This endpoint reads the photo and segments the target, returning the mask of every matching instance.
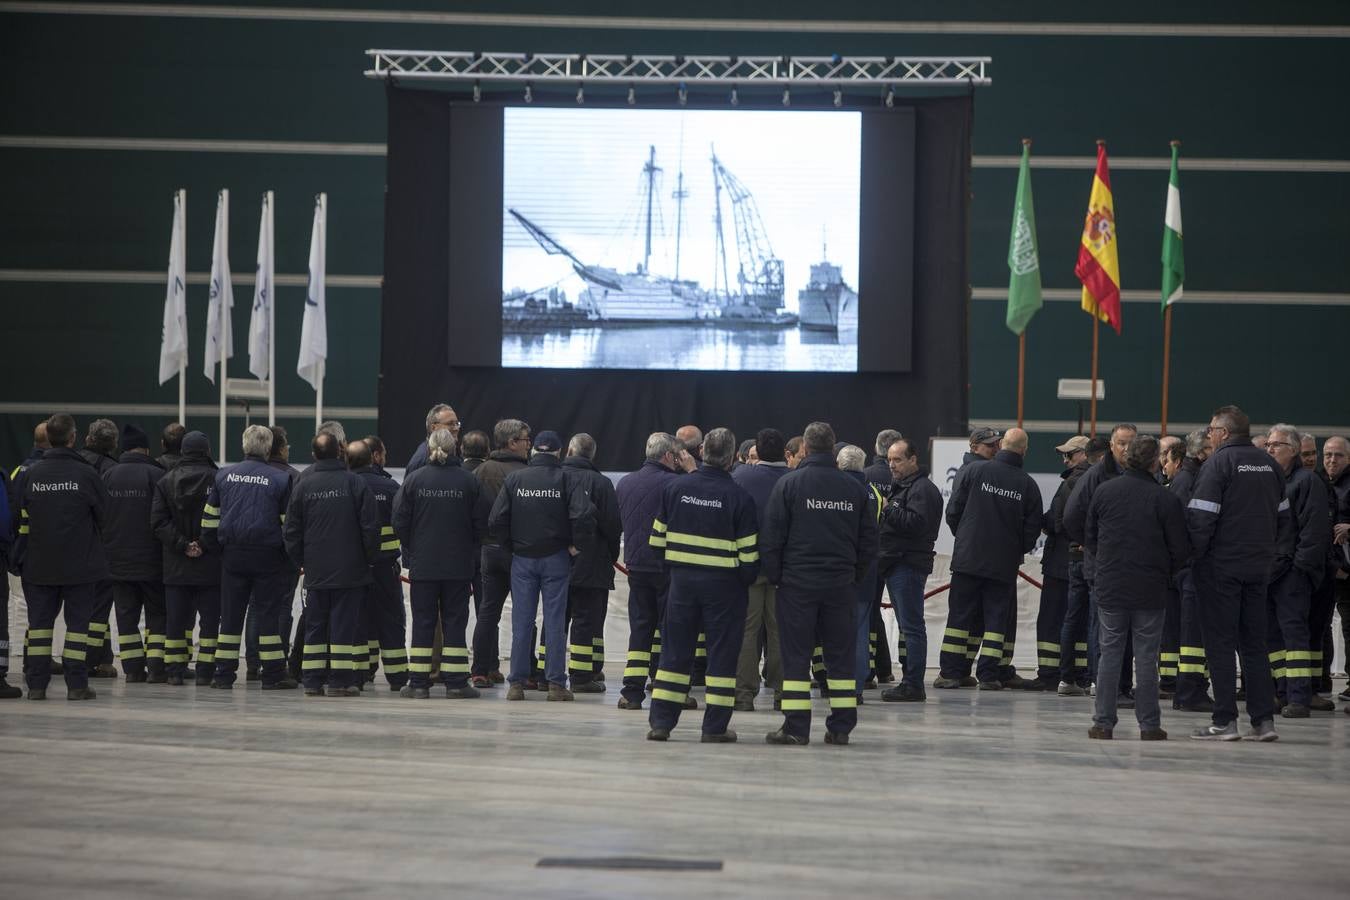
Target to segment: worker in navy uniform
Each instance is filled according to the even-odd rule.
[[[192,431],[183,436],[180,458],[156,484],[151,514],[153,528],[162,545],[162,563],[166,602],[165,673],[169,685],[183,685],[190,656],[190,645],[194,624],[198,626],[199,649],[195,679],[198,685],[210,684],[215,670],[215,658],[220,620],[221,559],[218,546],[202,539],[203,512],[218,470],[211,458],[209,441],[202,432]]]
[[[294,603],[300,575],[299,571],[287,556],[277,609],[278,615],[277,632],[282,639],[283,648],[288,654],[288,676],[298,683],[301,657],[300,641],[291,639],[294,622]],[[290,448],[287,430],[282,426],[269,426],[273,438],[267,461],[269,466],[288,475],[293,486],[300,474],[299,470],[289,464],[289,454]],[[246,679],[250,681],[257,681],[260,677],[258,650],[259,633],[256,608],[250,604],[245,620]]]
[[[726,428],[714,428],[704,439],[701,449],[702,463],[696,471],[667,484],[662,493],[660,508],[651,526],[649,542],[670,574],[670,584],[662,635],[662,659],[654,678],[647,740],[666,741],[676,726],[690,691],[698,634],[706,635],[707,656],[705,709],[701,741],[707,743],[734,743],[737,734],[728,728],[735,701],[736,669],[744,627],[748,586],[755,581],[759,571],[758,528],[754,499],[730,477],[737,446],[735,435]]]
[[[1059,507],[1052,507],[1047,514],[1055,517],[1056,532],[1063,535],[1068,546],[1068,592],[1064,622],[1059,641],[1062,651],[1058,696],[1084,696],[1091,692],[1092,684],[1089,672],[1089,630],[1091,615],[1090,589],[1084,574],[1084,549],[1081,543],[1070,538],[1064,527],[1064,512],[1067,502],[1079,480],[1109,453],[1111,443],[1103,437],[1090,438],[1085,449],[1086,458],[1079,461],[1068,471],[1065,483],[1067,493]]]
[[[876,585],[879,580],[877,560],[874,556],[865,574],[855,587],[856,607],[855,627],[857,631],[856,635],[854,672],[857,688],[857,701],[862,704],[863,689],[868,686],[871,669],[871,660],[875,642],[875,632],[871,632],[871,613],[875,600]],[[866,454],[861,448],[846,444],[836,450],[836,466],[868,489],[868,500],[875,522],[880,525],[881,512],[885,503],[885,495],[882,490],[868,480],[865,470]]]
[[[924,617],[924,588],[934,563],[936,541],[942,521],[942,495],[920,462],[913,443],[900,437],[888,446],[887,457],[893,482],[888,491],[879,526],[879,568],[888,586],[907,652],[903,660],[903,677],[900,685],[882,692],[882,700],[889,702],[926,702],[924,680],[927,656],[927,635]]]
[[[1183,711],[1212,713],[1215,705],[1209,694],[1209,683],[1198,601],[1192,567],[1188,564],[1175,579],[1179,596],[1179,632],[1176,688],[1173,698],[1172,708]],[[1169,481],[1168,488],[1185,508],[1191,499],[1202,464],[1210,456],[1209,439],[1204,429],[1198,429],[1186,435],[1184,460]]]
[[[489,534],[482,547],[478,576],[481,582],[482,594],[476,605],[476,621],[473,636],[472,685],[479,688],[490,688],[506,680],[498,668],[500,663],[499,630],[505,600],[510,590],[511,556],[509,546],[501,545]],[[493,441],[495,448],[484,462],[472,471],[479,481],[489,504],[494,502],[508,474],[527,465],[531,440],[530,425],[518,419],[502,419],[493,426]]]
[[[86,649],[89,678],[116,678],[117,672],[114,666],[110,639],[109,621],[114,602],[112,579],[107,579],[95,586],[95,604],[89,627],[90,642]],[[118,429],[115,423],[107,419],[97,419],[90,423],[80,455],[92,466],[100,477],[117,465]]]
[[[593,463],[596,451],[596,441],[588,434],[580,433],[571,437],[562,466],[567,474],[580,486],[595,508],[595,537],[573,560],[569,586],[571,625],[569,668],[573,692],[604,693],[605,687],[602,678],[598,678],[604,654],[604,625],[610,592],[614,586],[614,565],[621,551],[622,525],[614,484]]]
[[[18,525],[14,520],[18,518],[20,503],[19,497],[24,472],[43,455],[50,446],[46,436],[46,422],[42,421],[34,428],[34,444],[25,459],[11,470],[5,483],[7,506],[3,527],[8,530],[10,546],[3,562],[7,571],[13,571],[12,561],[14,549],[12,543],[16,538]],[[9,604],[0,605],[0,699],[16,699],[22,696],[22,690],[17,687],[9,686],[5,680],[8,672],[10,655]],[[53,661],[52,668],[53,675],[60,672],[59,661]]]
[[[542,596],[544,634],[547,642],[546,674],[549,701],[571,701],[574,696],[567,686],[566,663],[566,621],[571,560],[594,538],[594,507],[579,484],[567,475],[560,462],[561,440],[554,431],[541,431],[534,439],[534,452],[528,465],[507,475],[490,513],[489,533],[511,552],[512,640],[510,683],[507,700],[522,700],[533,662],[531,651],[537,614]]]
[[[947,503],[945,519],[955,534],[948,619],[940,657],[941,675],[934,687],[953,687],[966,661],[962,652],[977,611],[983,609],[983,633],[976,676],[981,690],[1001,690],[1005,686],[1000,669],[1006,652],[1003,646],[1005,623],[1014,608],[1017,572],[1024,555],[1035,547],[1042,524],[1042,499],[1036,482],[1024,471],[1023,460],[1029,444],[1025,430],[1015,428],[1007,430],[993,459],[971,464]]]
[[[955,493],[971,464],[979,461],[992,459],[999,449],[1002,432],[989,426],[972,429],[968,441],[969,450],[963,455],[962,463],[952,478],[951,492]],[[983,610],[977,610],[967,640],[967,662],[958,684],[952,687],[975,688],[978,683],[972,672],[979,650],[984,629]],[[949,644],[952,642],[944,639],[944,643]]]
[[[442,627],[443,643],[440,677],[447,699],[479,698],[481,692],[469,684],[470,670],[466,632],[474,561],[486,532],[489,507],[481,482],[460,466],[454,433],[442,428],[428,435],[427,464],[407,477],[393,498],[392,524],[410,571],[412,624],[408,661],[409,681],[401,690],[402,697],[428,699],[432,666],[433,640],[438,617]]]
[[[826,743],[846,744],[858,718],[855,676],[856,624],[856,592],[876,558],[878,542],[877,513],[868,485],[838,470],[833,452],[835,433],[827,423],[813,422],[804,429],[802,461],[775,485],[762,516],[760,539],[761,564],[768,579],[777,586],[776,603],[783,665],[782,726],[765,737],[770,744],[801,745],[809,743],[811,718],[810,673],[812,650],[819,643],[823,652],[830,714],[826,722]]]
[[[648,680],[659,663],[659,650],[654,649],[655,636],[664,617],[669,587],[669,573],[664,567],[661,553],[651,546],[652,525],[659,513],[665,490],[681,473],[680,457],[686,452],[674,436],[664,432],[650,434],[645,445],[645,460],[639,469],[624,476],[617,485],[616,494],[623,527],[623,550],[629,590],[628,608],[629,642],[618,709],[641,710]],[[691,696],[685,708],[696,708],[697,702]]]
[[[1314,674],[1311,646],[1314,638],[1320,641],[1322,634],[1310,631],[1310,613],[1313,594],[1320,586],[1325,573],[1327,550],[1332,534],[1325,482],[1315,470],[1304,467],[1300,457],[1300,433],[1290,425],[1278,424],[1270,428],[1265,449],[1285,478],[1285,495],[1290,515],[1280,518],[1276,541],[1276,555],[1268,589],[1267,648],[1277,694],[1276,707],[1284,718],[1309,718],[1313,679],[1321,677],[1320,664]]]
[[[88,700],[97,696],[88,685],[86,652],[90,644],[90,618],[95,603],[95,585],[108,579],[108,568],[101,535],[108,498],[103,481],[74,448],[77,434],[73,418],[59,413],[47,421],[47,434],[52,447],[24,474],[19,502],[13,564],[22,581],[28,610],[28,625],[25,673],[29,700],[44,700],[49,681],[55,618],[63,612],[66,629],[63,664],[68,700]]]
[[[1036,623],[1038,675],[1026,688],[1037,691],[1056,691],[1061,681],[1061,671],[1067,654],[1061,643],[1069,597],[1069,538],[1062,532],[1061,515],[1074,486],[1071,477],[1085,460],[1089,440],[1086,436],[1077,435],[1055,448],[1061,457],[1064,468],[1060,475],[1061,480],[1042,523],[1045,537],[1041,564],[1043,584]]]
[[[157,683],[164,681],[164,649],[166,613],[163,577],[162,548],[150,522],[155,486],[166,472],[149,455],[149,441],[143,429],[128,423],[121,432],[122,453],[116,466],[111,467],[102,475],[109,498],[103,535],[112,581],[118,629],[118,650],[127,683],[143,683],[152,675]],[[143,612],[145,620],[145,640],[143,645],[140,623]]]
[[[408,652],[405,643],[406,626],[400,562],[400,540],[393,525],[393,505],[399,486],[375,460],[375,443],[383,450],[383,444],[376,436],[349,443],[347,450],[347,460],[352,472],[362,478],[377,504],[381,529],[379,553],[371,569],[372,581],[363,600],[360,626],[370,660],[364,670],[358,666],[357,675],[361,681],[373,681],[377,663],[382,658],[386,680],[391,691],[400,691],[408,683]]]
[[[302,673],[305,696],[324,696],[334,697],[351,697],[361,695],[357,670],[368,664],[367,646],[356,644],[363,597],[372,580],[370,567],[378,557],[381,540],[378,504],[361,477],[349,471],[341,456],[343,448],[336,434],[326,432],[316,435],[311,446],[314,463],[291,489],[283,532],[287,554],[304,573],[305,604]]]
[[[1192,568],[1197,587],[1207,661],[1210,667],[1215,703],[1212,725],[1194,731],[1191,737],[1198,740],[1234,741],[1244,738],[1265,742],[1279,739],[1274,727],[1274,688],[1266,646],[1267,588],[1275,559],[1279,519],[1290,515],[1284,480],[1270,456],[1252,445],[1249,418],[1236,406],[1224,406],[1214,412],[1208,431],[1214,452],[1201,469],[1186,512],[1194,555]],[[1235,656],[1241,654],[1247,709],[1253,729],[1248,735],[1238,735]]]
[[[203,512],[202,531],[207,548],[222,548],[222,609],[213,688],[230,689],[236,679],[247,607],[256,606],[259,631],[259,655],[263,689],[294,689],[298,685],[286,676],[286,651],[277,629],[282,589],[287,573],[282,531],[291,485],[291,477],[266,463],[274,436],[266,426],[252,425],[245,430],[242,441],[243,461],[218,471]]]
[[[1082,545],[1084,541],[1087,512],[1096,489],[1099,485],[1123,473],[1125,456],[1130,442],[1138,432],[1136,425],[1123,423],[1114,426],[1110,435],[1110,452],[1078,479],[1066,504],[1062,522],[1065,534],[1075,543]],[[1097,627],[1095,599],[1092,593],[1095,576],[1095,554],[1084,548],[1083,573],[1089,589],[1088,671],[1098,690],[1107,689],[1116,690],[1120,708],[1131,708],[1130,686],[1132,682],[1131,643],[1128,635],[1120,673],[1104,674],[1098,671]]]

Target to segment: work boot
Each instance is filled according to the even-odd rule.
[[[719,734],[703,733],[700,739],[701,743],[735,743],[737,740],[737,735],[735,731],[729,729]]]
[[[573,682],[572,689],[575,693],[604,693],[606,689],[605,685],[601,682],[590,680],[591,681]]]
[[[1022,690],[1030,692],[1051,692],[1057,690],[1057,683],[1046,682],[1038,678],[1023,682]],[[1004,686],[1008,686],[1006,682]]]
[[[147,675],[146,682],[150,684],[163,684],[167,683],[167,678],[166,673],[162,670],[157,671],[150,671]]]
[[[1308,706],[1311,710],[1316,711],[1333,712],[1336,708],[1334,702],[1327,698],[1314,693],[1310,698]]]
[[[782,727],[776,731],[766,734],[766,743],[778,745],[797,746],[803,746],[809,744],[809,738],[798,737],[788,733]]]
[[[42,701],[46,699],[46,688],[30,688],[27,695],[27,699],[37,701]]]
[[[489,679],[495,684],[501,684],[505,682],[505,677],[502,672],[495,670],[488,673]]]
[[[1059,696],[1084,696],[1086,693],[1082,687],[1073,683],[1061,681],[1058,686],[1057,692]]]
[[[415,699],[429,699],[429,689],[425,687],[417,687],[410,685],[404,685],[399,692],[401,697]]]
[[[1192,731],[1191,738],[1195,740],[1216,741],[1237,741],[1242,739],[1238,731],[1236,722],[1230,722],[1222,726],[1214,724]]]
[[[1113,740],[1113,730],[1099,725],[1093,725],[1088,732],[1089,739],[1106,740]]]
[[[978,686],[978,679],[973,675],[967,675],[959,678],[959,687],[964,688],[974,688]]]
[[[147,676],[145,672],[141,671],[142,672],[130,672],[126,673],[125,678],[126,683],[145,683],[147,680]]]
[[[88,677],[93,678],[116,678],[118,675],[116,668],[110,664],[105,663],[94,666],[89,670]]]
[[[1278,735],[1275,730],[1273,720],[1267,720],[1253,726],[1251,730],[1246,734],[1242,736],[1242,740],[1260,742],[1272,742],[1278,740]]]
[[[842,745],[847,745],[849,742],[849,734],[838,732],[827,731],[824,740],[825,744]]]
[[[521,701],[526,700],[524,684],[518,682],[510,685],[506,698],[509,701]]]
[[[67,699],[73,701],[91,700],[96,698],[97,695],[93,688],[85,687],[87,688],[69,689],[67,695]]]
[[[1309,707],[1301,704],[1286,704],[1280,712],[1280,715],[1284,718],[1309,718],[1311,714]]]
[[[733,709],[734,711],[745,712],[755,712],[755,706],[753,700],[748,698],[743,699],[737,699],[734,704]]]
[[[1140,730],[1140,741],[1164,741],[1168,739],[1168,735],[1166,731],[1160,728],[1154,729]]]
[[[206,686],[211,684],[213,680],[213,675],[209,673],[198,673],[195,677],[195,684],[198,686]]]
[[[911,685],[902,683],[896,687],[887,689],[881,692],[881,699],[885,702],[926,702],[926,696],[924,691]]]
[[[978,689],[982,691],[1000,691],[1004,689],[1004,682],[992,681],[982,681],[978,682]]]
[[[360,688],[354,685],[343,687],[332,687],[330,686],[326,688],[326,696],[343,698],[352,697],[359,697],[361,694]]]
[[[476,688],[486,689],[494,687],[494,683],[488,675],[474,675],[471,679],[471,685]]]
[[[323,686],[319,686],[315,687],[305,687],[302,694],[307,697],[323,697],[325,693]]]
[[[939,676],[934,681],[932,686],[936,689],[956,689],[963,686],[962,679],[956,679]]]
[[[563,685],[555,683],[549,683],[548,688],[547,701],[570,701],[574,700],[574,696],[573,692]]]
[[[480,697],[481,695],[479,691],[473,687],[468,685],[457,688],[446,687],[445,692],[446,699],[471,699]]]
[[[266,691],[285,690],[290,690],[298,688],[298,683],[288,677],[285,677],[273,683],[266,683],[261,685],[261,689]]]
[[[166,684],[173,686],[184,686],[184,679],[182,675],[177,673],[171,673],[166,676]]]
[[[250,682],[259,681],[261,677],[259,667],[248,667],[246,670],[246,681]]]
[[[1004,688],[1012,690],[1021,690],[1026,688],[1028,680],[1014,673],[1011,677],[1001,682]]]
[[[20,698],[24,695],[22,689],[8,684],[5,675],[0,674],[0,699],[15,699]]]
[[[1350,685],[1348,685],[1342,692],[1337,695],[1337,698],[1344,701],[1350,701]]]
[[[642,710],[642,701],[631,701],[624,697],[620,697],[616,705],[618,709],[625,710]]]
[[[234,683],[221,680],[213,680],[204,683],[209,684],[211,689],[222,690],[232,690],[233,684]],[[200,680],[197,684],[204,684]]]
[[[691,694],[686,696],[683,705],[683,709],[688,710],[697,710],[699,707],[696,698]]]
[[[1173,709],[1180,711],[1212,714],[1214,710],[1214,701],[1206,696],[1192,703],[1186,704],[1177,703],[1174,699]]]
[[[668,740],[671,732],[667,729],[651,728],[647,734],[646,739],[650,741],[655,741],[664,742]]]

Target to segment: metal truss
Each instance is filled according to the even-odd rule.
[[[987,70],[991,57],[690,56],[652,55],[494,53],[460,51],[367,50],[374,66],[364,72],[368,78],[499,84],[638,85],[642,84],[675,85],[692,90],[700,85],[800,87],[821,86],[839,89],[862,86],[895,87],[917,85],[944,86],[991,85]]]

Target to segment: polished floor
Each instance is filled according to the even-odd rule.
[[[98,681],[96,701],[69,704],[57,679],[47,702],[0,703],[0,895],[13,898],[81,894],[94,897],[808,897],[1084,897],[1109,893],[1158,897],[1346,897],[1349,893],[1350,717],[1339,712],[1280,724],[1279,743],[1202,744],[1178,738],[1207,717],[1164,711],[1169,743],[1142,743],[1126,717],[1112,743],[1087,740],[1090,699],[1019,693],[933,692],[925,705],[883,704],[869,691],[850,747],[825,746],[819,717],[811,746],[779,749],[762,743],[779,718],[768,710],[734,716],[741,744],[701,745],[696,712],[665,745],[646,742],[646,714],[616,710],[616,693],[580,695],[575,703],[506,702],[500,688],[474,701],[405,701],[381,686],[359,698],[335,699],[261,692],[255,682],[227,692]],[[711,864],[712,871],[539,867],[544,858]]]

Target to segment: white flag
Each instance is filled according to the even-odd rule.
[[[267,381],[270,377],[270,349],[272,337],[270,327],[270,308],[274,298],[273,291],[274,269],[272,219],[265,194],[263,199],[257,257],[257,268],[249,334],[249,372],[260,380]]]
[[[218,196],[218,204],[215,229],[204,359],[204,373],[214,384],[217,364],[222,359],[221,352],[223,347],[223,359],[227,360],[233,357],[232,316],[234,300],[228,256],[228,193],[222,190]],[[221,307],[222,299],[225,305],[224,332],[221,336]]]
[[[303,318],[297,373],[318,390],[323,377],[322,369],[327,353],[325,290],[326,248],[326,197],[321,194],[316,203],[309,260],[309,277],[306,302]]]
[[[175,195],[173,224],[167,276],[167,284],[162,326],[160,362],[159,367],[159,384],[163,384],[187,368],[188,354],[185,292],[186,270],[182,197],[181,193]]]

